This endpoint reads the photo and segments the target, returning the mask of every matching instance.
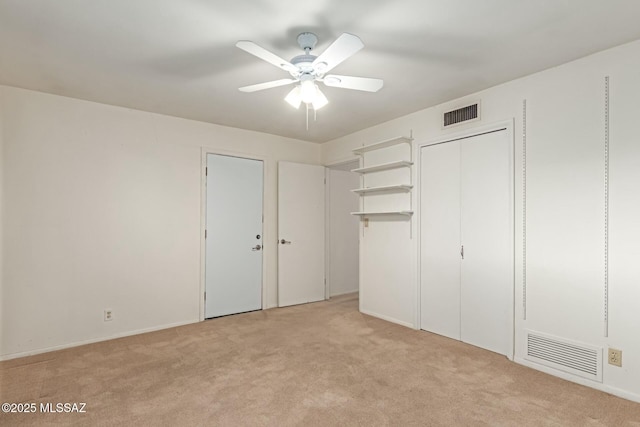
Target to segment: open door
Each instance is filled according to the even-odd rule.
[[[278,178],[278,302],[279,307],[325,300],[325,233],[325,192],[324,188],[325,176],[325,168],[321,166],[279,161]]]

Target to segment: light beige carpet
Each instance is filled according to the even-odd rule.
[[[0,363],[1,402],[44,403],[86,402],[86,413],[0,414],[1,426],[37,425],[192,426],[326,425],[541,426],[640,426],[640,405],[517,365],[502,356],[426,332],[416,331],[358,313],[356,295],[349,295],[324,302],[226,317],[191,325],[44,354]]]

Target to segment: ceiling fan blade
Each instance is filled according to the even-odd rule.
[[[376,92],[383,87],[383,80],[379,79],[337,75],[329,75],[324,77],[322,81],[326,86],[365,91],[372,92]]]
[[[296,66],[274,54],[254,43],[250,41],[238,41],[236,44],[237,47],[251,54],[284,70],[289,72],[298,70]]]
[[[290,84],[297,82],[297,79],[283,79],[252,85],[239,88],[240,91],[245,92],[253,92],[271,88],[282,86]]]
[[[347,33],[343,33],[319,56],[314,60],[313,65],[320,73],[325,73],[332,69],[364,47],[364,45],[360,38],[354,35]]]

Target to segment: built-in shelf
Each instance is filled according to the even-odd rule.
[[[352,150],[354,154],[362,154],[369,151],[376,150],[404,143],[411,143],[412,140],[413,139],[401,136],[400,137],[396,137],[383,141],[368,145],[363,146],[359,148]]]
[[[366,223],[362,228],[363,235],[369,217],[375,216],[382,220],[391,220],[390,216],[409,218],[413,215],[411,191],[413,187],[411,173],[409,173],[409,183],[403,184],[374,180],[375,186],[366,186],[374,176],[367,176],[366,173],[396,169],[406,167],[410,169],[413,164],[412,157],[411,137],[404,137],[400,136],[354,149],[353,153],[362,157],[361,166],[351,172],[362,174],[360,187],[351,191],[359,195],[361,200],[359,212],[352,212],[351,215],[357,216]],[[386,156],[386,160],[398,159],[390,162],[364,166],[368,163],[368,153],[397,145],[406,144],[401,150],[396,150],[386,153],[393,157]],[[371,193],[392,193],[397,192],[409,193],[405,195],[380,194],[370,198],[371,206],[367,201]],[[407,208],[406,198],[408,198],[408,210],[377,210],[375,209],[401,208]],[[407,182],[406,176],[401,180],[396,174],[395,178],[402,182]],[[387,176],[381,175],[380,179],[394,177],[394,175]],[[408,152],[403,150],[408,147]],[[382,160],[378,155],[378,159]]]
[[[384,215],[396,215],[409,216],[413,215],[413,211],[365,211],[363,212],[352,212],[351,215],[363,216]]]
[[[381,164],[375,165],[354,169],[353,168],[352,172],[364,174],[365,173],[375,172],[385,170],[398,168],[403,167],[407,167],[413,165],[413,162],[403,160],[401,161],[397,161]]]
[[[362,194],[375,192],[396,191],[410,191],[413,186],[409,185],[402,184],[400,185],[390,185],[374,187],[369,187],[350,190],[355,193]]]

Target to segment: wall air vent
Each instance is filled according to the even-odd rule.
[[[602,383],[602,348],[574,342],[532,331],[527,331],[526,352],[525,359],[581,377],[597,381]]]
[[[444,112],[443,117],[443,127],[447,127],[461,123],[473,120],[479,120],[479,103],[475,103],[470,105],[450,111]]]

